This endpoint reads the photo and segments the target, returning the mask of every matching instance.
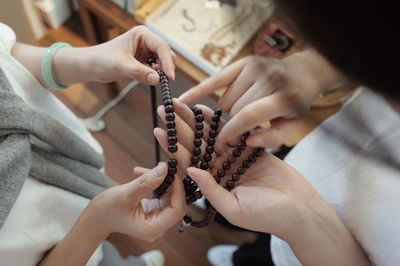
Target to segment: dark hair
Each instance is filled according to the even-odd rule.
[[[363,84],[376,91],[399,101],[400,97],[400,63],[398,36],[400,23],[397,21],[400,17],[398,10],[395,6],[396,1],[344,0],[307,0],[303,1],[295,0],[277,0],[275,3],[279,12],[289,19],[303,37],[346,75],[354,81]]]

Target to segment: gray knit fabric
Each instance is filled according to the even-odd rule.
[[[28,106],[13,90],[3,70],[0,67],[0,230],[20,192],[26,178],[30,176],[44,182],[80,195],[87,198],[91,198],[108,187],[115,184],[99,170],[103,164],[103,157],[79,137],[47,114],[36,108]]]

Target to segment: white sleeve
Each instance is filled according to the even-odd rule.
[[[11,51],[11,49],[16,42],[16,36],[14,31],[8,26],[0,22],[0,51],[3,52],[10,53]]]

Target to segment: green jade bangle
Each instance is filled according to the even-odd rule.
[[[43,80],[43,81],[47,87],[55,89],[62,90],[68,87],[68,86],[60,84],[57,83],[54,78],[52,68],[53,57],[59,49],[67,47],[71,47],[70,45],[64,42],[58,42],[53,44],[47,49],[47,50],[43,56],[41,66],[41,73]]]

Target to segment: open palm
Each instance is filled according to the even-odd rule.
[[[302,221],[302,216],[307,209],[307,204],[320,196],[303,176],[285,163],[274,156],[265,152],[246,172],[233,190],[229,192],[216,182],[212,176],[231,152],[237,140],[233,140],[232,143],[216,143],[210,172],[204,171],[190,166],[191,162],[191,151],[193,146],[195,119],[193,114],[189,107],[178,101],[174,100],[176,130],[178,141],[178,151],[175,155],[182,174],[188,173],[198,185],[205,196],[218,211],[233,224],[252,230],[272,233],[284,238],[285,234],[289,234]],[[225,179],[220,181],[223,185],[244,159],[253,151],[247,148],[227,172]],[[203,137],[203,145],[205,145],[209,126],[213,114],[212,110],[204,106],[196,106],[202,109],[205,120],[205,133]],[[168,151],[167,135],[165,131],[159,128],[155,130],[155,135],[164,149]],[[160,106],[159,113],[162,118],[166,115]],[[219,127],[223,127],[224,122],[222,120]]]

